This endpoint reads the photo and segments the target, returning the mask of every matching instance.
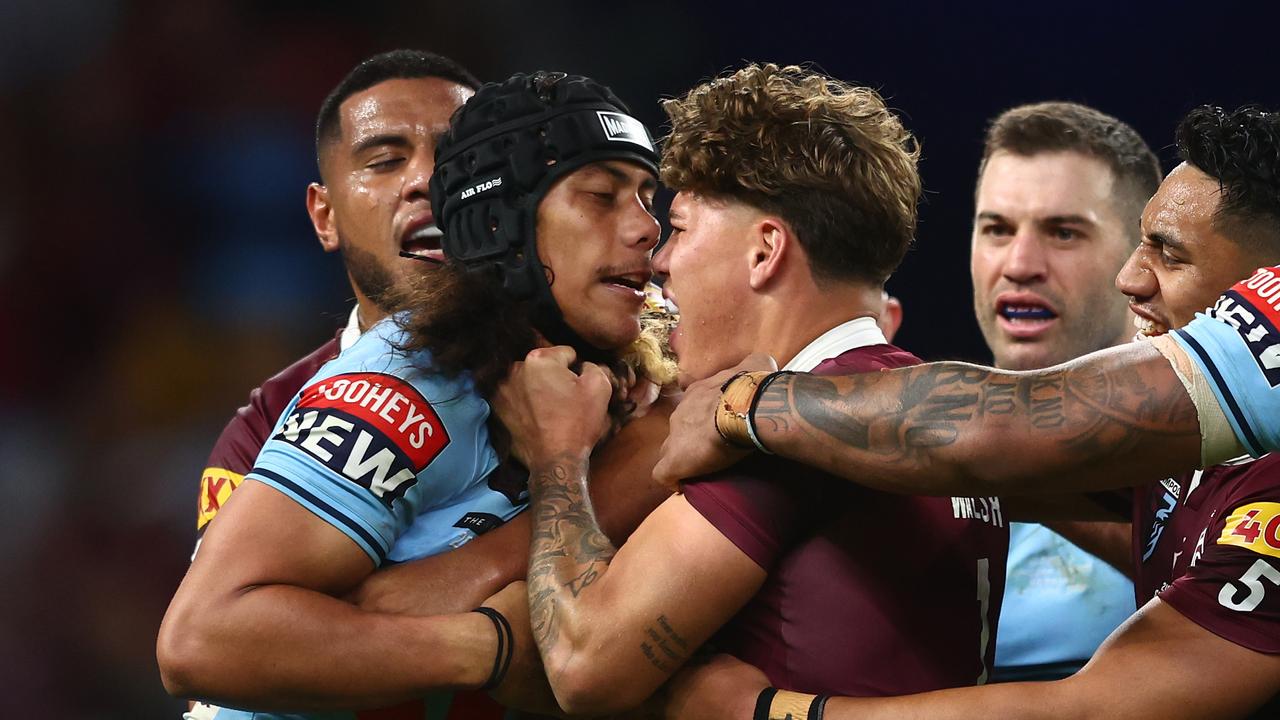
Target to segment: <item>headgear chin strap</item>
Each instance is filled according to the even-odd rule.
[[[657,175],[658,157],[647,129],[608,88],[585,77],[539,71],[531,75],[517,74],[502,83],[486,83],[452,118],[450,129],[437,146],[435,170],[429,186],[437,225],[443,230],[442,247],[447,258],[473,271],[496,272],[506,293],[516,300],[533,300],[535,327],[552,343],[573,345],[585,359],[602,359],[605,354],[585,341],[565,323],[537,253],[536,238],[537,208],[554,181],[585,164],[606,160],[622,160],[638,163]]]

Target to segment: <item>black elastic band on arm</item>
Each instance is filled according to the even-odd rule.
[[[823,720],[824,709],[829,697],[827,694],[820,694],[815,696],[808,711],[808,720]]]
[[[757,699],[753,716],[753,720],[768,720],[772,701],[778,690],[773,687],[767,687],[760,692]]]
[[[747,422],[749,433],[753,441],[762,452],[772,455],[773,453],[766,448],[758,436],[755,416],[758,404],[772,382],[782,375],[796,375],[793,371],[779,370],[766,375],[760,382],[752,398],[747,415]]]
[[[482,606],[473,611],[485,615],[493,622],[497,636],[497,649],[493,668],[489,678],[479,689],[483,691],[492,690],[502,682],[509,667],[514,653],[514,636],[513,631],[507,619],[498,611],[492,608]]]

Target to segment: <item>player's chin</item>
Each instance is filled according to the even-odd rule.
[[[1015,341],[1006,344],[1002,351],[996,355],[998,365],[1003,369],[1013,371],[1020,371],[1037,370],[1058,364],[1052,349],[1042,342]]]
[[[576,324],[575,330],[590,344],[603,350],[622,351],[639,337],[640,327],[638,315],[630,312],[616,311],[600,306],[587,321]]]

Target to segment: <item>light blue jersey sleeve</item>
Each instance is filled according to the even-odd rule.
[[[1280,447],[1280,331],[1280,268],[1262,268],[1224,294],[1206,314],[1200,314],[1187,326],[1172,333],[1179,346],[1187,353],[1210,385],[1225,415],[1239,440],[1251,456],[1258,457]]]
[[[380,566],[388,557],[397,541],[423,516],[486,492],[485,480],[498,465],[487,434],[488,404],[476,394],[468,377],[450,378],[422,370],[431,362],[427,352],[407,354],[395,349],[401,334],[390,318],[370,329],[358,342],[319,371],[290,403],[264,446],[248,478],[276,488],[351,538]],[[507,502],[503,519],[519,510]]]

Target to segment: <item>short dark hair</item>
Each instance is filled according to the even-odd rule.
[[[921,185],[917,169],[918,143],[876,91],[837,80],[802,67],[751,64],[733,73],[701,84],[682,97],[662,103],[673,127],[662,152],[661,178],[669,188],[736,200],[779,216],[791,225],[808,257],[815,280],[857,280],[881,285],[900,263],[914,236]]]
[[[434,77],[457,83],[474,91],[482,84],[473,74],[456,61],[441,55],[421,50],[398,49],[372,56],[361,62],[343,78],[322,103],[317,117],[315,129],[316,159],[319,166],[323,146],[340,135],[339,107],[349,96],[391,79],[412,79]]]
[[[1043,153],[1069,151],[1096,158],[1107,165],[1117,182],[1130,195],[1126,199],[1140,210],[1160,186],[1162,175],[1159,161],[1151,149],[1133,127],[1114,117],[1090,107],[1073,102],[1051,101],[1018,106],[1003,112],[990,123],[986,134],[984,151],[978,174],[980,180],[991,155],[1003,151],[1026,157]]]
[[[1180,121],[1176,133],[1176,142],[1181,159],[1218,181],[1222,192],[1220,203],[1213,220],[1226,236],[1249,250],[1268,253],[1268,263],[1280,260],[1280,191],[1280,113],[1264,111],[1254,106],[1245,106],[1229,112],[1220,107],[1206,105],[1193,109]]]

